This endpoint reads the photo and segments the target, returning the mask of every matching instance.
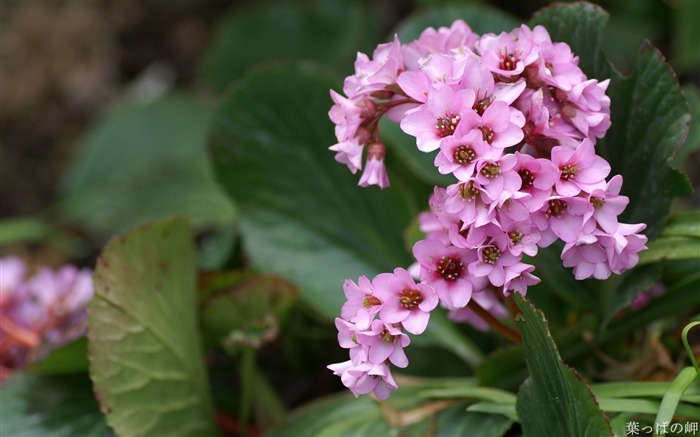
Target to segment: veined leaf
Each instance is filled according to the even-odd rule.
[[[90,373],[98,399],[110,425],[122,436],[202,436],[217,435],[213,422],[213,414],[196,319],[197,304],[196,287],[196,257],[190,226],[185,219],[171,219],[152,224],[111,240],[100,257],[94,275],[95,294],[89,306],[88,330]]]

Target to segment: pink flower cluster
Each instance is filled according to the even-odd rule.
[[[411,275],[404,269],[398,268],[392,273],[383,273],[378,275],[371,281],[365,276],[360,277],[357,284],[351,280],[347,279],[343,287],[347,301],[341,309],[341,318],[336,318],[336,326],[339,332],[338,339],[340,346],[349,350],[350,360],[328,366],[356,396],[373,392],[380,399],[388,398],[391,390],[398,388],[389,368],[389,362],[403,369],[409,364],[403,349],[411,342],[403,330],[416,335],[423,333],[427,326],[431,311],[438,305],[438,298],[433,288],[423,283],[416,284]]]
[[[70,265],[64,266],[55,271],[48,268],[42,268],[29,278],[27,266],[21,259],[14,257],[0,258],[0,381],[4,380],[14,369],[22,368],[40,358],[50,351],[84,335],[87,315],[86,308],[93,293],[91,271],[78,269]]]
[[[472,308],[477,307],[499,318],[507,314],[501,302],[514,291],[525,295],[527,287],[541,281],[533,274],[534,266],[523,262],[524,255],[532,256],[558,239],[565,243],[561,256],[564,266],[572,267],[576,279],[603,279],[635,266],[647,240],[640,232],[646,225],[617,222],[629,199],[621,194],[622,176],[609,177],[611,166],[595,152],[595,143],[610,128],[610,100],[605,93],[609,82],[586,78],[568,44],[553,41],[542,25],[531,29],[524,25],[508,33],[477,35],[460,19],[447,28],[425,30],[418,40],[402,45],[398,39],[378,46],[371,59],[358,53],[354,74],[345,79],[343,95],[330,91],[334,104],[328,115],[335,124],[338,143],[330,147],[337,161],[346,165],[353,173],[363,169],[359,185],[390,186],[384,162],[386,152],[379,135],[378,120],[385,115],[415,139],[418,150],[434,154],[434,163],[440,173],[453,175],[456,181],[448,187],[436,187],[430,199],[430,212],[419,215],[420,228],[427,236],[413,247],[420,284],[405,286],[427,297],[432,289],[454,320],[467,321],[483,329],[487,325]],[[337,324],[343,345],[351,350],[351,361],[331,367],[355,394],[374,390],[384,395],[394,386],[385,359],[402,366],[389,358],[408,342],[394,325],[396,317],[383,316],[385,279],[376,284],[364,278],[357,292],[373,297],[354,311],[345,310]],[[365,329],[376,339],[387,333],[393,352],[373,361]],[[380,319],[369,322],[378,311]]]

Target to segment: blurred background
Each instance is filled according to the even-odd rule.
[[[340,76],[349,73],[356,51],[370,52],[377,42],[386,40],[399,21],[435,1],[247,1],[181,0],[160,1],[104,0],[79,1],[3,0],[0,4],[0,109],[0,217],[3,221],[2,251],[29,251],[35,256],[44,256],[43,263],[55,264],[62,255],[88,262],[109,236],[142,222],[176,212],[191,216],[203,238],[218,231],[233,218],[233,208],[211,180],[205,154],[208,117],[224,89],[250,68],[269,59],[290,57],[315,58],[336,67]],[[612,15],[605,37],[609,56],[621,70],[628,70],[642,41],[647,38],[663,52],[675,69],[696,114],[698,109],[698,85],[700,81],[700,2],[689,0],[598,1]],[[487,0],[473,2],[525,21],[548,1]],[[304,29],[320,27],[331,35],[341,26],[354,27],[340,45],[329,47],[317,39],[318,29],[304,40]],[[685,170],[698,187],[697,146],[684,149],[684,153],[696,155]],[[294,33],[301,45],[288,45],[288,32]],[[58,252],[31,243],[51,241]],[[695,125],[690,140],[700,144]]]

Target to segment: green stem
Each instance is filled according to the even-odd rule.
[[[253,385],[255,384],[255,372],[256,350],[251,347],[245,347],[242,352],[241,371],[241,401],[239,413],[240,431],[243,437],[248,436],[248,422],[250,415],[252,400]]]
[[[700,326],[700,321],[690,322],[683,330],[682,333],[682,340],[685,348],[694,367],[696,371],[696,375],[698,379],[698,382],[700,382],[700,367],[695,357],[694,352],[690,346],[688,340],[688,335],[690,330],[696,326]]]
[[[657,424],[661,424],[666,422],[670,422],[675,412],[681,397],[686,389],[694,382],[697,376],[697,371],[691,367],[685,367],[678,375],[669,388],[662,400],[655,422]]]

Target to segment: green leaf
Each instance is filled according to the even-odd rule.
[[[83,147],[71,165],[61,186],[58,212],[65,219],[77,222],[99,236],[106,237],[152,220],[178,214],[188,216],[198,230],[219,230],[231,226],[234,216],[233,206],[213,179],[205,151],[205,138],[212,111],[210,107],[188,96],[172,94],[150,103],[123,103],[110,109],[101,122],[91,129],[85,137]]]
[[[231,90],[214,117],[211,144],[216,172],[220,182],[240,207],[241,225],[245,248],[255,265],[264,271],[278,274],[299,286],[303,300],[328,317],[336,316],[344,299],[341,286],[347,277],[356,280],[359,275],[371,276],[411,263],[404,246],[402,235],[414,213],[403,193],[394,187],[381,191],[375,187],[357,188],[358,175],[352,175],[345,166],[335,162],[328,147],[335,143],[332,124],[326,120],[331,103],[328,89],[337,88],[338,83],[324,71],[307,63],[275,65],[250,75]]]
[[[195,436],[216,435],[205,367],[203,361],[196,317],[196,261],[190,226],[185,219],[170,219],[152,224],[111,240],[100,257],[93,278],[96,293],[89,305],[88,330],[90,373],[98,399],[109,423],[120,436]]]
[[[2,385],[2,401],[0,405],[1,430],[3,437],[101,437],[114,436],[113,432],[109,429],[91,389],[90,381],[85,374],[62,376],[40,376],[16,373]]]
[[[678,152],[673,162],[674,166],[684,169],[684,165],[691,165],[691,163],[686,163],[690,155],[700,150],[700,88],[693,84],[684,84],[683,91],[688,101],[689,106],[691,110],[692,118],[690,123],[688,136],[685,143]]]
[[[543,314],[518,294],[514,294],[514,300],[522,312],[517,319],[522,335],[526,361],[530,376],[521,387],[516,406],[525,434],[529,436],[550,436],[558,435],[574,437],[585,436],[598,437],[612,434],[609,422],[598,406],[589,388],[572,369],[563,364],[553,340],[547,328]]]
[[[53,351],[39,362],[31,366],[28,370],[39,374],[48,375],[67,374],[85,372],[88,370],[87,350],[87,339],[82,337],[63,346]]]
[[[648,250],[640,253],[639,260],[639,265],[647,264],[664,260],[700,259],[700,238],[686,237],[677,237],[665,237],[652,241],[647,244]]]
[[[674,56],[672,61],[675,68],[681,73],[700,67],[700,50],[698,50],[698,41],[700,41],[700,26],[698,26],[697,17],[700,16],[700,3],[693,1],[684,1],[674,0],[669,3],[673,11],[673,23],[671,27],[673,34]]]
[[[456,19],[463,19],[475,33],[481,34],[489,32],[496,33],[511,31],[520,25],[520,21],[515,17],[500,10],[483,5],[463,3],[463,4],[450,3],[443,5],[419,10],[398,25],[395,31],[403,44],[418,38],[427,27],[433,27],[450,26]]]
[[[621,310],[629,306],[636,296],[648,290],[658,282],[661,276],[662,268],[661,264],[656,263],[651,265],[641,266],[623,274],[621,281],[612,296],[611,301],[601,324],[601,329],[604,329],[613,317]]]
[[[659,233],[668,216],[671,202],[675,196],[688,194],[692,191],[687,179],[682,173],[670,166],[670,162],[686,138],[690,116],[687,104],[674,74],[659,51],[646,43],[639,53],[631,75],[625,78],[614,74],[608,91],[611,101],[611,113],[612,125],[605,138],[597,143],[597,152],[609,161],[614,172],[619,172],[624,178],[622,194],[629,196],[631,202],[620,217],[621,221],[629,223],[647,223],[646,234],[651,240]],[[648,208],[651,201],[655,207]]]
[[[507,388],[516,388],[527,376],[527,371],[524,354],[523,345],[521,344],[495,351],[481,363],[477,371],[479,383],[485,386]],[[581,341],[583,332],[592,331],[595,327],[594,317],[581,317],[573,326],[565,328],[557,333],[556,343],[560,348],[565,359],[577,357],[589,351],[588,346]]]
[[[306,437],[365,436],[390,435],[390,427],[383,419],[378,405],[368,396],[363,396],[357,399],[344,394],[337,396],[322,398],[295,411],[284,425],[265,434],[265,437]]]
[[[416,437],[426,435],[427,429],[435,430],[429,435],[442,436],[467,435],[477,437],[500,437],[511,427],[513,421],[501,415],[487,414],[465,411],[467,403],[462,402],[452,405],[452,401],[439,400],[434,402],[429,400],[435,389],[429,388],[436,382],[428,380],[417,385],[405,385],[393,394],[388,403],[380,404],[365,395],[357,399],[344,394],[319,399],[295,411],[284,425],[265,434],[265,437],[328,437],[343,436],[370,437],[396,434]],[[469,429],[468,435],[459,431]],[[477,392],[480,387],[474,387],[472,391]],[[392,421],[393,426],[388,421]]]
[[[504,435],[514,422],[510,419],[501,415],[477,413],[478,412],[465,412],[466,404],[460,403],[440,413],[437,420],[437,431],[433,436],[438,437],[464,436],[477,437],[499,437]]]
[[[276,339],[282,322],[296,298],[297,290],[291,285],[277,277],[267,276],[256,276],[237,284],[224,292],[214,295],[205,302],[202,312],[202,324],[205,331],[217,342],[223,341],[229,346],[252,346],[257,348],[266,343]]]
[[[676,236],[685,237],[693,237],[700,238],[700,210],[692,211],[681,212],[674,214],[664,228],[661,234],[661,237],[672,237]]]
[[[378,17],[375,11],[362,2],[288,2],[278,1],[273,4],[262,3],[235,10],[218,24],[213,39],[204,55],[199,71],[203,79],[218,90],[222,90],[231,82],[241,77],[244,72],[254,65],[276,58],[300,58],[321,61],[335,67],[340,71],[349,72],[358,51],[367,51],[369,56],[381,36]]]
[[[609,76],[609,65],[602,52],[604,31],[609,18],[608,13],[599,6],[588,2],[576,2],[568,4],[557,4],[543,9],[535,14],[529,22],[530,28],[540,24],[547,29],[551,37],[552,41],[565,42],[569,44],[574,54],[580,58],[579,66],[589,78],[594,78],[602,80]]]

